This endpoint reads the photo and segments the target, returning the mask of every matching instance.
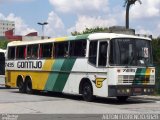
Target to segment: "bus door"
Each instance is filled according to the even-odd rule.
[[[99,41],[98,43],[97,60],[97,69],[98,67],[95,81],[96,86],[97,90],[96,88],[96,92],[95,94],[105,97],[108,95],[108,84],[107,79],[108,81],[107,76],[108,72],[107,63],[107,56],[108,44],[107,40],[103,41]]]
[[[99,54],[98,61],[98,66],[101,67],[106,67],[107,63],[107,54],[108,42],[106,41],[100,41],[99,44],[99,52],[98,56]]]

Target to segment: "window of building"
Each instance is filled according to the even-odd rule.
[[[27,58],[30,59],[34,59],[38,58],[38,45],[28,45],[27,50]]]
[[[72,41],[70,42],[70,46],[69,50],[70,48],[69,53],[70,57],[84,57],[86,53],[86,45],[87,41],[85,40],[79,40],[77,41]]]
[[[94,65],[96,65],[97,55],[97,43],[99,42],[95,41],[91,41],[90,43],[89,50],[89,62]]]
[[[19,59],[25,59],[26,57],[26,46],[17,46],[16,53],[16,58]]]
[[[55,53],[55,57],[68,57],[69,53],[68,55],[68,42],[59,42],[55,43],[55,51],[54,49]]]
[[[8,59],[15,59],[15,47],[9,47],[8,50]]]
[[[52,50],[53,44],[51,43],[44,43],[46,44],[41,44],[40,47],[40,58],[51,58],[52,56]]]

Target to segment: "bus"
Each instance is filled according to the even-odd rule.
[[[18,41],[10,42],[7,47],[6,70],[6,80],[7,86],[14,87],[18,87],[20,92],[25,93],[31,93],[36,90],[41,91],[47,91],[64,93],[77,95],[81,95],[85,101],[92,101],[96,97],[115,97],[119,100],[124,101],[130,96],[143,95],[149,95],[154,93],[155,83],[155,68],[153,65],[151,39],[146,37],[142,37],[133,35],[128,35],[112,33],[93,33],[91,34],[87,34],[75,36],[56,38],[52,38],[44,40],[30,41]]]
[[[5,50],[1,49],[0,50],[0,85],[1,87],[5,86]]]

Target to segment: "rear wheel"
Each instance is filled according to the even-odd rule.
[[[89,102],[94,100],[93,92],[91,84],[89,82],[85,82],[82,87],[84,88],[82,88],[82,92],[83,98],[84,100]]]
[[[25,86],[22,80],[21,79],[18,83],[19,92],[21,93],[25,93]]]
[[[124,102],[130,97],[128,96],[117,96],[118,101],[123,102]]]
[[[32,88],[32,84],[31,80],[27,80],[25,84],[26,89],[26,93],[31,94],[33,92]]]
[[[7,85],[5,85],[6,90],[7,89],[10,89],[11,87]]]

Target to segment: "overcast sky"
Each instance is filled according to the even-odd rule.
[[[53,37],[63,36],[70,35],[71,32],[75,31],[83,31],[86,27],[90,28],[99,26],[102,27],[107,27],[117,25],[122,27],[125,23],[125,15],[124,0],[0,0],[0,19],[15,21],[16,27],[16,34],[20,35],[24,35],[30,32],[38,31],[41,36],[42,33],[41,26],[38,25],[37,22],[46,22],[50,23],[45,27],[45,35]],[[145,34],[151,34],[155,37],[160,36],[160,0],[141,0],[142,4],[137,3],[131,7],[130,12],[130,27],[136,29],[136,33]]]

